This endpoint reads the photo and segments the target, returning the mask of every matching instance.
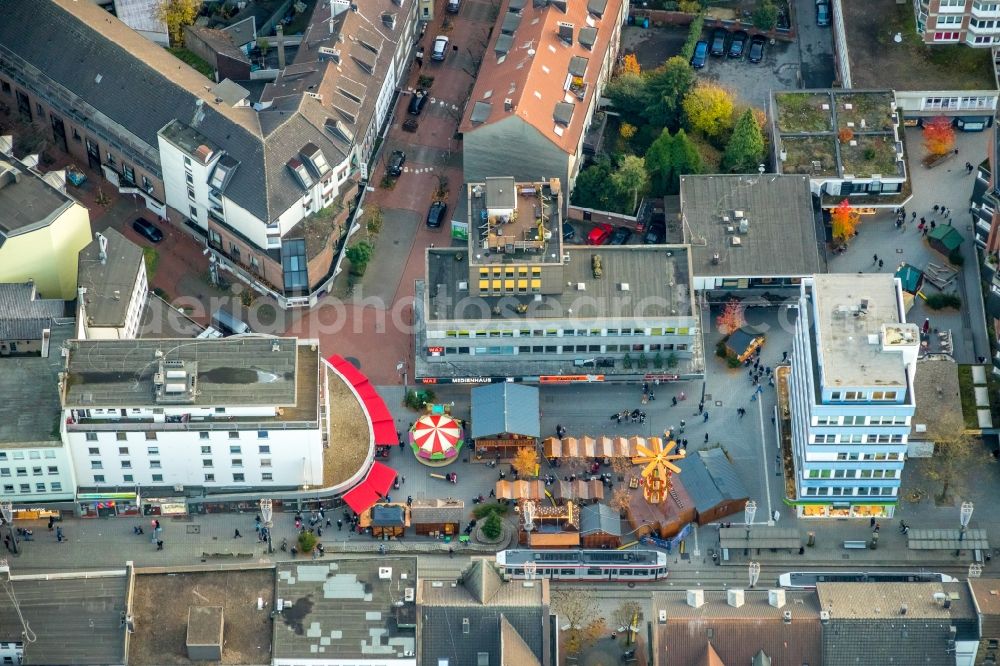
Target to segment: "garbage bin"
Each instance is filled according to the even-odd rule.
[[[807,535],[807,546],[812,547],[815,545],[815,539],[816,541],[815,532],[808,532]]]
[[[629,15],[627,20],[627,24],[630,25],[634,25],[635,23],[635,17],[631,15]]]
[[[648,17],[644,17],[642,21],[642,27],[645,28],[649,28],[649,19]]]

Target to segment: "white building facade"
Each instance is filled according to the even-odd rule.
[[[11,501],[20,508],[32,505],[68,501],[73,500],[75,488],[74,469],[66,448],[56,441],[34,445],[0,448],[0,496]]]
[[[789,397],[797,514],[801,517],[828,517],[891,518],[897,502],[915,403],[913,384],[920,341],[919,328],[905,321],[900,281],[890,275],[862,274],[854,275],[818,275],[803,282],[792,352]]]

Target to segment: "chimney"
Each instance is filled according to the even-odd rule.
[[[102,265],[106,264],[107,256],[107,244],[108,242],[106,236],[100,233],[96,233],[96,237],[99,244],[99,259]]]
[[[704,605],[704,590],[702,589],[687,590],[686,596],[687,604],[693,608],[699,608]]]
[[[283,33],[283,26],[279,24],[276,28],[276,46],[278,58],[279,71],[283,71],[285,68],[285,57]]]
[[[821,624],[825,625],[829,623],[830,619],[830,615],[829,611],[821,610],[820,613],[820,618]]]
[[[791,624],[792,620],[792,612],[789,610],[785,610],[782,615],[784,624]],[[822,611],[821,613],[821,622],[822,620]]]
[[[901,616],[905,616],[907,614],[908,608],[907,604],[902,604],[900,608],[899,613]]]
[[[785,589],[778,589],[772,589],[768,591],[768,602],[772,607],[780,609],[786,604]]]
[[[727,602],[731,607],[738,608],[742,607],[744,605],[745,597],[743,589],[729,589],[727,592]]]

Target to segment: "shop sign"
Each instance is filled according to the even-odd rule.
[[[539,383],[546,384],[570,383],[591,382],[604,382],[605,375],[555,375],[553,376],[538,376]]]

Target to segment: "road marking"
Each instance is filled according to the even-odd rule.
[[[758,413],[760,425],[762,456],[761,461],[763,466],[768,514],[768,521],[773,515],[771,500],[769,480],[769,476],[766,464],[767,456],[764,425],[763,418],[763,400],[758,398],[757,402],[758,406]]]

